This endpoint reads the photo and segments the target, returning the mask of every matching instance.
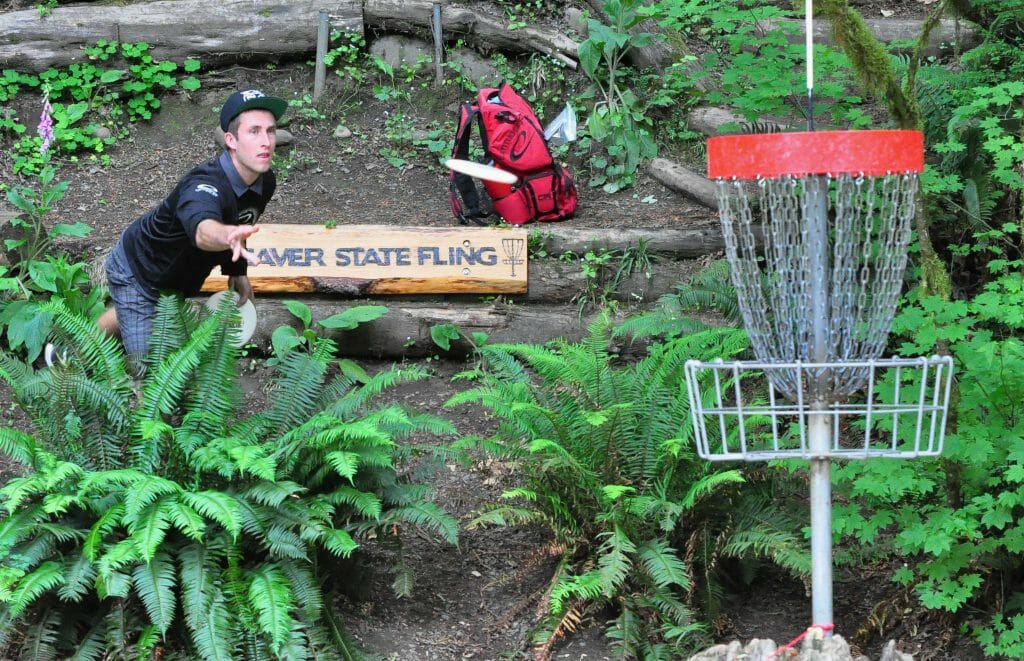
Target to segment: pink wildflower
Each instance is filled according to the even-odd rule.
[[[44,98],[43,109],[41,115],[37,131],[42,140],[40,151],[42,155],[46,154],[54,138],[53,129],[53,123],[51,115],[52,108],[47,95]]]

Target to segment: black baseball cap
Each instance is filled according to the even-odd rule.
[[[263,109],[271,112],[276,119],[280,119],[284,114],[288,106],[287,102],[281,98],[265,95],[261,90],[249,89],[251,90],[238,91],[231,94],[223,105],[220,114],[220,128],[226,132],[231,121],[242,112],[253,109]]]

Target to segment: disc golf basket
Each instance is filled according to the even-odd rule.
[[[837,459],[908,458],[939,455],[942,449],[952,374],[950,357],[882,358],[903,280],[919,173],[923,167],[923,137],[918,131],[812,131],[715,137],[708,141],[708,176],[716,182],[720,217],[732,281],[756,361],[687,362],[685,371],[699,456],[712,461],[802,459],[810,461],[810,486],[813,625],[831,628],[832,618],[830,461]]]

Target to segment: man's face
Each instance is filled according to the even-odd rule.
[[[276,144],[276,122],[272,113],[266,110],[254,109],[241,113],[238,117],[237,137],[230,132],[225,134],[225,143],[230,150],[232,160],[238,172],[246,183],[251,184],[263,173],[269,171]]]

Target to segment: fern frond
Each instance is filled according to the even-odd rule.
[[[330,552],[339,557],[348,557],[358,546],[358,544],[347,531],[341,529],[327,528],[323,530],[322,535],[319,541]]]
[[[332,609],[327,609],[324,613],[324,618],[327,623],[331,636],[333,642],[333,646],[341,661],[364,661],[365,657],[359,650],[349,634],[345,630],[339,621],[334,616]]]
[[[544,517],[540,512],[527,508],[507,506],[497,506],[478,513],[466,523],[466,527],[470,530],[491,525],[506,526],[524,525],[543,521]]]
[[[325,378],[328,363],[332,360],[333,343],[319,338],[310,354],[296,352],[289,354],[278,365],[279,377],[270,395],[272,406],[265,414],[272,434],[280,434],[305,422],[320,408],[319,393]]]
[[[626,579],[633,565],[631,557],[636,551],[636,546],[619,526],[615,526],[612,531],[605,533],[605,539],[600,548],[599,553],[598,564],[603,593],[608,596],[615,594]]]
[[[283,525],[275,524],[268,528],[266,534],[266,547],[272,557],[276,559],[286,558],[308,560],[307,549],[299,536]]]
[[[288,498],[295,496],[304,492],[306,488],[296,482],[288,481],[275,481],[261,480],[244,492],[244,497],[255,501],[262,505],[270,507],[278,507]]]
[[[38,446],[34,437],[21,431],[2,427],[0,431],[0,453],[28,467],[37,468],[36,461],[36,454],[38,450]]]
[[[90,319],[69,310],[61,299],[54,298],[41,306],[45,310],[50,311],[53,315],[53,333],[58,343],[68,347],[73,347],[78,357],[78,362],[86,373],[93,375],[97,382],[105,383],[122,393],[126,399],[131,396],[130,378],[127,374],[123,351],[118,341],[104,332]]]
[[[310,622],[316,622],[320,617],[324,605],[320,586],[315,576],[307,565],[285,560],[278,563],[290,583],[296,606],[301,609],[303,618]]]
[[[379,371],[368,378],[357,387],[350,390],[340,398],[324,407],[324,412],[343,420],[347,420],[366,408],[372,400],[391,388],[403,383],[412,383],[428,377],[430,373],[421,368],[413,366],[400,367],[393,367]]]
[[[59,658],[55,643],[59,640],[61,622],[60,613],[52,609],[46,609],[36,622],[27,628],[24,639],[19,651],[18,658],[28,661],[53,661]]]
[[[225,528],[233,538],[237,538],[241,530],[242,516],[239,504],[231,495],[224,492],[212,490],[207,490],[200,492],[185,492],[180,495],[184,502],[202,515],[215,521]]]
[[[130,535],[129,539],[135,543],[143,561],[150,561],[155,555],[157,550],[164,541],[167,531],[170,526],[169,513],[173,501],[171,497],[165,497],[142,510],[137,517],[133,517],[127,524]]]
[[[351,506],[359,516],[375,521],[379,519],[383,510],[383,504],[379,496],[375,493],[362,491],[353,487],[341,486],[326,495],[328,502],[335,504],[343,504]]]
[[[17,617],[27,608],[45,593],[65,583],[64,567],[57,561],[51,560],[45,562],[19,580],[16,586],[12,591],[6,606],[13,617]]]
[[[108,548],[106,553],[97,560],[97,571],[102,576],[108,576],[142,560],[142,552],[134,539],[124,539]]]
[[[162,496],[175,495],[182,491],[181,486],[176,482],[157,475],[143,475],[132,483],[131,488],[124,494],[124,519],[126,523],[131,524],[143,509],[149,506]]]
[[[186,344],[147,371],[143,387],[143,402],[137,414],[138,419],[159,420],[162,415],[170,415],[178,404],[186,387],[190,385],[193,373],[200,362],[203,353],[209,346],[216,328],[216,320],[211,318],[203,322],[191,335]]]
[[[219,566],[217,553],[205,545],[193,544],[179,549],[178,556],[182,611],[193,643],[203,659],[229,660],[233,658],[232,651],[234,640],[224,596],[218,586]]]
[[[97,622],[86,634],[77,644],[72,655],[68,657],[66,661],[97,661],[102,658],[105,652],[105,647],[102,623]]]
[[[432,530],[441,535],[444,540],[450,544],[454,545],[458,544],[458,532],[459,526],[457,521],[440,507],[434,503],[423,501],[386,511],[382,519],[382,523],[386,524],[403,521]]]
[[[277,564],[265,564],[250,572],[248,598],[257,614],[257,623],[260,630],[270,638],[272,649],[279,650],[289,638],[293,623],[290,613],[292,605],[292,593],[287,579]]]
[[[711,493],[720,485],[733,483],[742,483],[745,481],[740,471],[736,470],[728,470],[703,476],[691,485],[682,499],[680,503],[684,509],[690,509],[694,507],[699,499]]]
[[[167,516],[170,523],[189,539],[194,540],[198,540],[202,538],[206,528],[206,522],[193,508],[184,503],[179,500],[174,500],[168,503],[167,512]]]
[[[591,601],[600,600],[604,592],[603,582],[599,570],[592,570],[581,574],[562,577],[552,588],[550,596],[550,612],[555,615],[564,613],[570,599],[578,599],[582,601]]]
[[[96,574],[96,567],[86,554],[82,553],[64,560],[64,570],[65,582],[58,591],[58,597],[63,601],[77,603],[88,593],[94,581]]]
[[[146,661],[152,657],[161,635],[159,629],[154,624],[150,624],[143,627],[141,631],[139,632],[135,646],[138,661]]]
[[[676,551],[663,539],[652,539],[639,546],[637,556],[646,573],[650,576],[656,586],[664,588],[673,585],[677,586],[687,592],[691,585],[685,564],[679,557]]]
[[[733,531],[724,541],[721,553],[735,558],[754,557],[768,559],[792,573],[797,578],[807,578],[810,574],[810,557],[805,538],[797,533],[801,526],[792,516],[769,498],[755,496],[742,499],[734,510],[736,520]]]
[[[133,571],[133,576],[135,588],[151,621],[159,630],[164,636],[174,620],[176,605],[176,582],[173,562],[165,552],[155,554],[149,562],[137,565]]]
[[[206,437],[215,436],[223,433],[240,402],[240,390],[237,386],[237,362],[241,351],[228,336],[229,329],[226,324],[220,324],[215,333],[212,341],[203,356],[190,388],[187,410],[195,412],[203,412],[201,416],[190,417],[187,421],[183,420],[182,426],[190,432]],[[232,304],[228,301],[232,313],[238,315]]]
[[[38,472],[23,476],[10,479],[4,487],[0,489],[0,496],[3,500],[5,509],[9,512],[14,512],[27,500],[38,494],[45,491],[45,477]]]
[[[158,365],[162,363],[178,348],[183,346],[187,343],[192,330],[198,321],[198,316],[186,314],[186,309],[191,307],[175,295],[161,295],[156,303],[154,315],[152,322],[147,360],[152,365]]]
[[[221,590],[216,589],[203,619],[192,633],[192,639],[204,660],[217,661],[231,661],[236,658],[233,652],[236,646],[236,638],[231,626],[231,613],[227,607],[226,600]]]

